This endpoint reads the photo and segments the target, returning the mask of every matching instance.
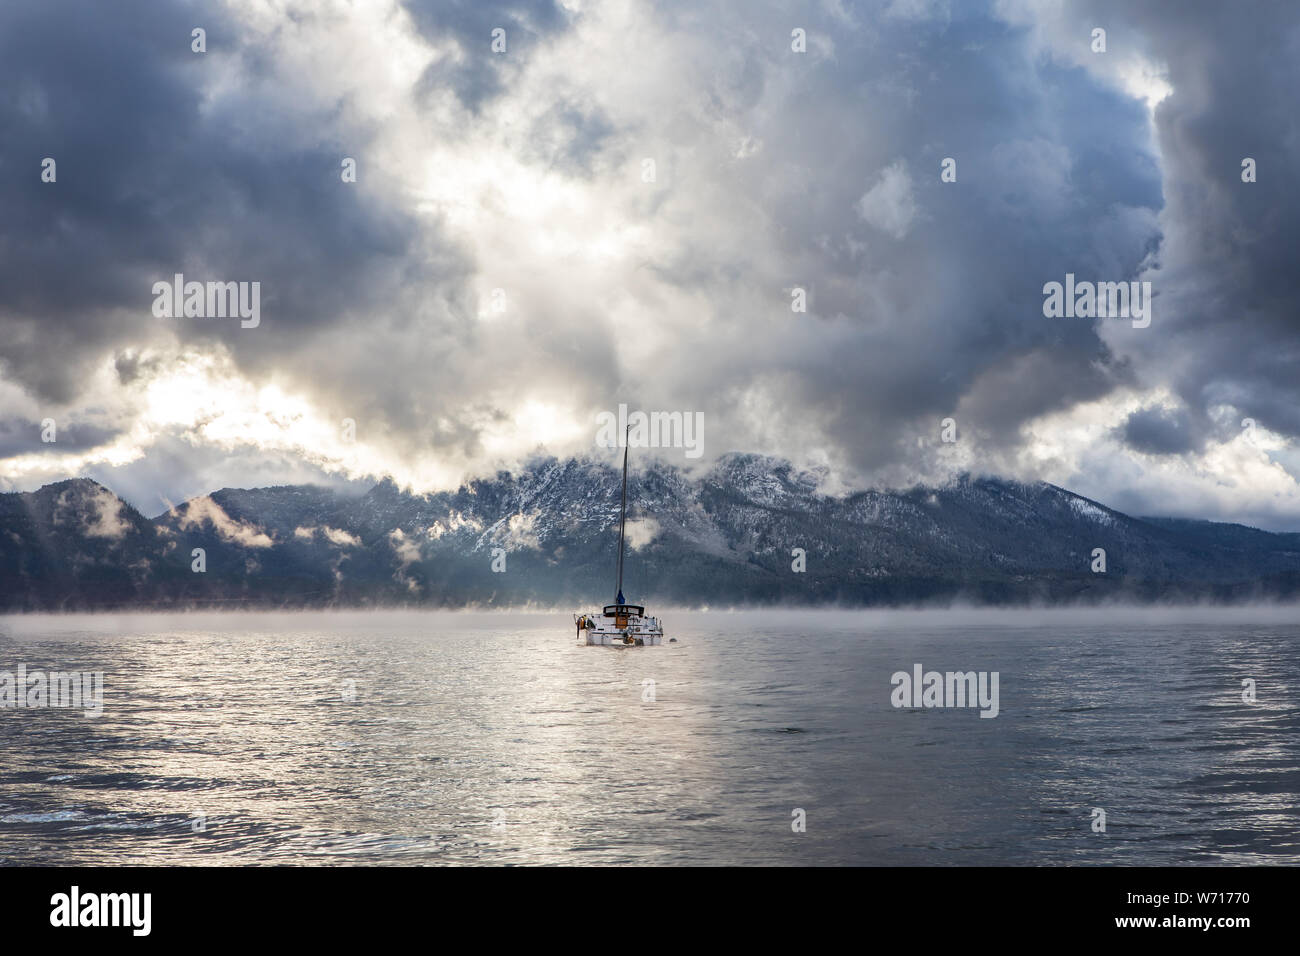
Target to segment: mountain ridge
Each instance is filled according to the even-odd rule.
[[[1283,599],[1300,597],[1300,534],[1192,519],[1133,517],[1052,484],[963,474],[940,486],[823,494],[825,473],[798,469],[782,459],[734,452],[698,476],[655,461],[629,475],[629,547],[626,589],[638,602],[695,606],[768,604],[890,606],[944,603],[1016,604]],[[612,600],[620,472],[608,464],[580,458],[537,458],[523,468],[469,481],[458,489],[417,495],[384,478],[358,497],[311,484],[221,489],[189,499],[151,519],[92,479],[67,479],[30,492],[0,494],[0,610],[31,611],[243,605],[261,607],[593,605]],[[1105,572],[1094,571],[1096,548],[1105,550]]]

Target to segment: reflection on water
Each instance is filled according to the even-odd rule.
[[[105,672],[103,716],[67,710],[0,709],[0,862],[8,864],[640,863],[1129,864],[1300,862],[1300,626],[1263,613],[1156,615],[745,613],[664,615],[677,644],[636,650],[578,647],[567,615],[393,613],[0,618],[0,672],[18,667]],[[890,706],[890,675],[920,662],[926,669],[1000,672],[1000,716],[981,720],[975,710],[900,710]],[[1095,806],[1107,811],[1106,833],[1089,828]],[[1257,681],[1257,702],[1242,702],[1242,679]],[[794,809],[806,811],[807,831],[791,832]]]

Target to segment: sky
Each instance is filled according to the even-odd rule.
[[[1145,4],[1121,0],[711,2],[231,0],[227,2],[47,0],[0,4],[0,490],[29,490],[66,477],[92,476],[148,514],[217,488],[312,482],[360,489],[382,476],[424,492],[546,455],[617,458],[597,443],[599,417],[619,408],[703,416],[699,458],[672,447],[647,452],[684,468],[705,468],[728,451],[757,452],[821,470],[826,491],[944,482],[963,472],[1051,482],[1129,513],[1198,517],[1300,531],[1300,269],[1296,269],[1300,9],[1290,2]],[[1150,288],[1150,321],[1044,315],[1045,285],[1067,277]],[[184,281],[259,283],[257,324],[233,316],[159,315],[156,286]]]

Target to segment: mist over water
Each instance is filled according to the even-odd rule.
[[[581,648],[568,614],[381,612],[0,617],[0,670],[104,671],[104,711],[98,718],[70,709],[0,709],[0,862],[7,864],[585,864],[1215,864],[1300,862],[1300,617],[1292,607],[1052,610],[662,612],[671,646],[634,649]],[[976,708],[899,709],[891,705],[891,675],[920,663],[925,670],[999,672],[999,714],[982,720]],[[1106,812],[1106,833],[1092,832],[1093,808]],[[791,832],[795,809],[806,811],[807,832]],[[1242,701],[1243,679],[1256,682],[1256,702]]]

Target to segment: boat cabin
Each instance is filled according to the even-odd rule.
[[[644,617],[644,606],[620,604],[604,606],[604,617],[615,617],[615,627],[627,627],[629,616]]]

